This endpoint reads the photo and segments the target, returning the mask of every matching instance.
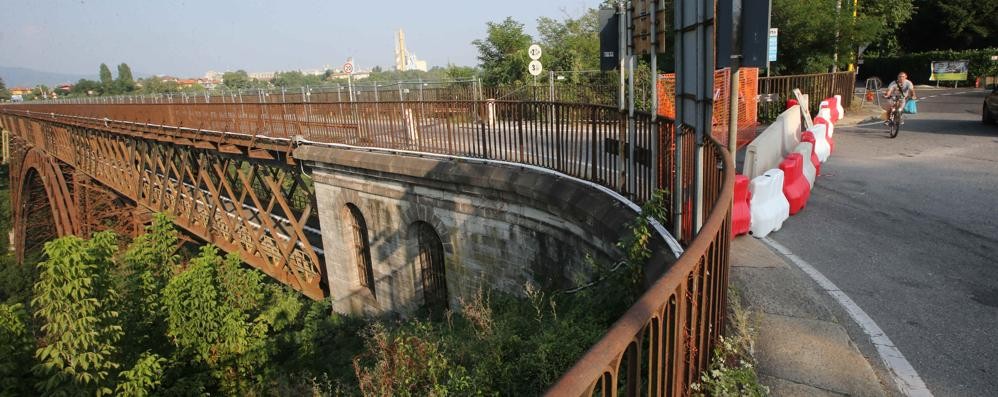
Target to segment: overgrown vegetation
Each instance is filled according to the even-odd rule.
[[[754,339],[756,332],[753,320],[748,311],[742,307],[738,295],[733,289],[729,289],[728,295],[729,303],[726,336],[721,336],[713,352],[712,360],[709,367],[700,377],[700,382],[691,386],[694,396],[701,397],[705,396],[724,397],[759,397],[768,395],[769,390],[759,382],[754,359],[752,355]]]
[[[272,282],[260,272],[244,267],[235,255],[223,255],[210,244],[189,255],[178,251],[178,234],[166,215],[158,214],[144,234],[123,247],[113,232],[99,232],[89,239],[70,236],[47,242],[36,273],[11,278],[25,267],[8,260],[0,270],[4,276],[34,285],[26,291],[10,283],[1,285],[4,300],[0,305],[0,381],[4,395],[303,395],[537,395],[568,369],[643,292],[641,269],[650,252],[645,246],[651,234],[646,217],[633,222],[633,235],[620,246],[627,256],[614,266],[598,267],[594,283],[570,292],[545,292],[526,284],[523,297],[491,291],[484,287],[438,322],[419,317],[405,320],[349,318],[332,313],[328,302],[314,302],[285,287]],[[661,193],[645,211],[661,206]]]

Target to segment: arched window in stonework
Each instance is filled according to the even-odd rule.
[[[445,272],[444,255],[442,241],[434,228],[428,223],[420,221],[414,224],[418,250],[416,260],[421,275],[425,307],[433,314],[442,314],[448,307],[448,296]]]
[[[368,229],[364,218],[359,209],[353,204],[348,203],[344,212],[344,217],[347,221],[349,225],[349,231],[352,236],[353,243],[351,247],[351,252],[355,262],[358,274],[358,278],[361,286],[370,290],[373,295],[375,292],[375,283],[372,264]]]

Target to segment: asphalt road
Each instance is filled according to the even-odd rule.
[[[786,222],[782,230],[769,235],[826,275],[872,317],[906,357],[935,396],[998,396],[998,126],[983,125],[980,112],[985,91],[968,89],[920,90],[919,114],[909,116],[898,137],[890,140],[884,127],[878,124],[835,129],[836,151],[824,166],[806,209]],[[869,339],[856,329],[849,330],[856,339]],[[868,347],[863,349],[875,358],[877,354]]]

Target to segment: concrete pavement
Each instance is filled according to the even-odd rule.
[[[741,236],[732,241],[731,284],[739,293],[743,305],[749,312],[756,329],[754,355],[761,382],[769,388],[772,396],[887,396],[897,394],[887,387],[868,360],[859,350],[840,321],[832,302],[807,276],[759,240],[749,236]]]
[[[779,253],[774,251],[760,240],[747,236],[736,238],[732,246],[731,283],[739,292],[742,303],[756,323],[755,350],[753,354],[757,361],[760,381],[769,388],[772,396],[904,396],[895,383],[895,379],[872,348],[861,351],[857,345],[870,345],[864,334],[855,331],[857,326],[844,307],[834,300],[807,275]],[[860,101],[836,126],[877,125],[882,121],[882,109],[874,102]]]
[[[998,385],[998,333],[998,219],[998,128],[980,123],[980,109],[984,90],[924,90],[920,90],[919,114],[910,116],[897,139],[890,139],[878,119],[879,109],[872,103],[848,113],[836,130],[837,151],[824,166],[806,209],[768,237],[821,272],[874,321],[936,396],[993,395]],[[780,273],[802,274],[780,256],[752,238],[739,237],[733,247],[732,285],[739,286],[747,306],[755,306],[766,320],[761,320],[756,355],[764,382],[773,387],[773,395],[815,395],[856,392],[819,380],[835,371],[823,365],[812,367],[818,376],[803,372],[821,356],[804,354],[814,349],[792,350],[797,345],[820,347],[819,341],[828,342],[842,353],[858,349],[886,395],[896,394],[893,375],[884,366],[876,344],[837,302],[819,288],[817,295]],[[754,249],[755,255],[776,262],[777,266],[750,266],[764,259],[745,259]],[[837,323],[850,340],[836,339],[830,323]],[[864,365],[862,372],[842,378],[868,379]],[[804,278],[804,286],[815,283]],[[777,335],[767,344],[768,335]]]

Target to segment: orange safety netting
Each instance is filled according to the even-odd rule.
[[[755,128],[757,124],[758,100],[758,68],[743,68],[739,69],[738,128],[737,138],[739,147],[745,145],[755,137]],[[714,83],[714,99],[712,136],[725,146],[728,141],[729,107],[730,68],[715,70]],[[659,87],[658,91],[659,115],[675,119],[675,73],[661,74],[658,81]]]

